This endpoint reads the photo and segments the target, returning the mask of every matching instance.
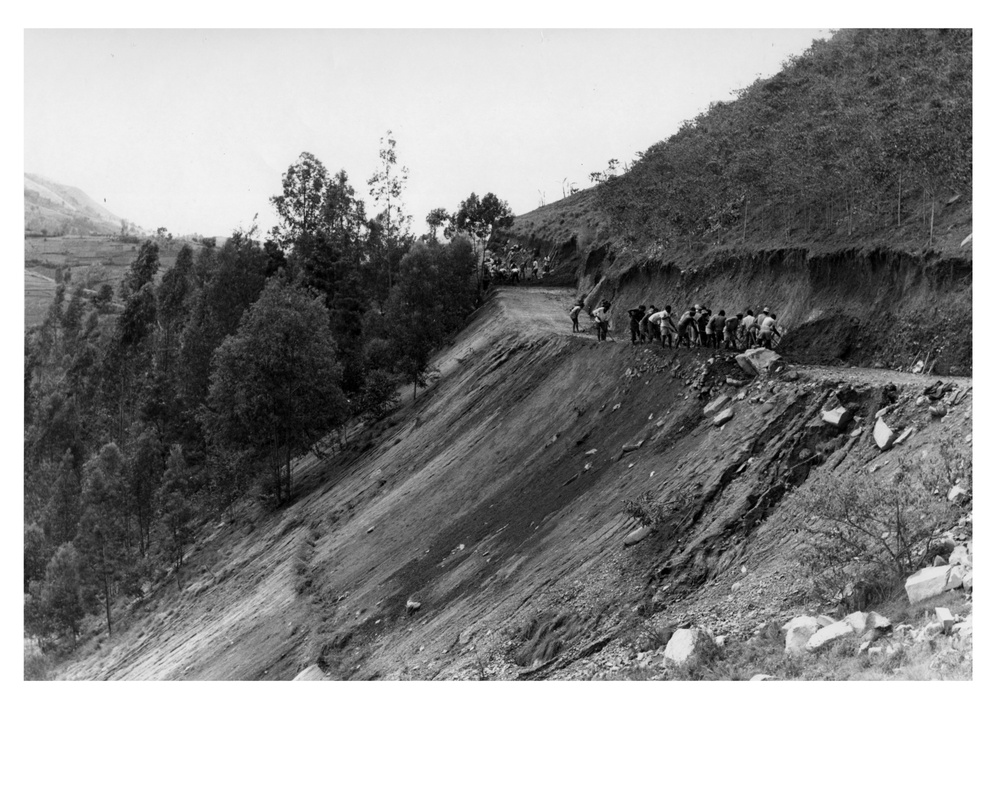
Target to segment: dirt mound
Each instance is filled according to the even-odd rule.
[[[778,352],[790,360],[801,363],[829,365],[847,361],[856,347],[860,329],[860,322],[858,318],[835,311],[824,315],[818,319],[804,324],[793,329],[787,333],[776,348]]]

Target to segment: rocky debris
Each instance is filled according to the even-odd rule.
[[[627,547],[637,544],[649,536],[655,529],[651,526],[643,526],[627,535],[624,540],[624,546]]]
[[[745,352],[736,356],[736,361],[743,371],[753,377],[766,375],[776,371],[783,366],[783,362],[778,354],[768,348],[760,347]]]
[[[827,615],[818,615],[817,618],[818,623],[821,628],[830,625],[834,624],[837,620]]]
[[[795,370],[790,370],[785,373],[781,376],[781,380],[789,382],[793,382],[799,380],[800,374]]]
[[[868,630],[884,631],[891,630],[892,624],[887,618],[875,612],[868,613],[867,626]]]
[[[901,444],[911,437],[915,431],[914,427],[910,426],[904,430],[902,434],[896,439],[895,443],[896,445]]]
[[[784,627],[786,632],[785,643],[785,653],[798,653],[804,651],[812,635],[818,631],[820,626],[818,621],[815,617],[807,616],[802,616],[791,619]]]
[[[954,626],[953,631],[955,633],[960,637],[964,639],[972,636],[973,630],[973,615],[970,613],[968,617]]]
[[[858,611],[848,615],[844,620],[846,622],[851,626],[855,633],[864,633],[868,626],[868,616],[863,612]]]
[[[842,620],[821,628],[810,637],[806,645],[806,649],[810,652],[814,652],[820,649],[838,639],[855,633],[854,627],[846,620]]]
[[[731,377],[726,377],[726,384],[732,386],[737,387],[741,387],[746,385],[747,381],[741,381]]]
[[[894,432],[885,422],[881,417],[877,421],[873,431],[873,436],[878,447],[883,452],[891,448],[893,442]]]
[[[938,621],[942,624],[944,633],[949,635],[955,623],[955,619],[951,611],[946,607],[935,607],[935,615]]]
[[[949,556],[948,563],[952,565],[959,565],[971,569],[973,565],[973,559],[970,551],[970,547],[965,545],[959,545],[954,548]]]
[[[937,596],[947,591],[961,586],[964,578],[964,572],[961,567],[944,565],[946,566],[927,567],[916,572],[907,579],[905,586],[909,602],[914,604],[926,599]]]
[[[970,591],[973,589],[973,570],[969,569],[966,573],[962,581],[962,585],[965,590]]]
[[[622,445],[622,453],[628,453],[637,450],[641,447],[645,440],[641,440],[634,444]]]
[[[757,674],[750,678],[750,682],[767,681],[775,679],[775,676],[770,675],[761,673]]]
[[[942,405],[932,405],[929,409],[930,415],[935,418],[940,418],[944,417],[947,413],[947,409]]]
[[[967,495],[967,490],[957,483],[956,485],[952,487],[947,496],[949,502],[961,502],[962,498]]]
[[[734,417],[734,412],[732,408],[727,408],[713,418],[712,423],[715,427],[720,427],[730,420]]]
[[[664,651],[663,666],[671,664],[682,665],[692,658],[697,657],[711,653],[716,647],[713,635],[708,631],[698,628],[683,628],[676,631],[670,639]]]
[[[296,681],[324,681],[328,679],[322,669],[318,665],[313,664],[300,672],[291,680]]]
[[[843,406],[821,412],[823,422],[831,425],[842,431],[854,417],[853,412]]]
[[[407,600],[405,608],[407,613],[410,614],[415,612],[420,609],[422,603],[412,598]]]
[[[725,394],[721,394],[705,406],[703,410],[703,416],[713,416],[723,408],[730,400],[729,396]]]

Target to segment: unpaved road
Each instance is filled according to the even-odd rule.
[[[515,329],[530,335],[545,336],[553,334],[596,339],[587,312],[581,312],[580,321],[581,333],[573,333],[569,313],[579,295],[575,289],[558,287],[500,286],[497,298],[506,318]],[[809,379],[835,381],[870,385],[892,383],[909,386],[930,386],[938,381],[955,384],[959,390],[972,385],[972,377],[941,376],[849,366],[837,367],[796,364],[796,369]],[[608,346],[632,347],[627,331],[611,330]],[[637,345],[659,349],[659,345]]]

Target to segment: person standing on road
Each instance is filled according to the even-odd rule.
[[[769,349],[773,349],[773,338],[776,331],[776,315],[772,314],[768,314],[762,322],[760,333],[761,345]]]
[[[635,346],[641,339],[641,323],[646,315],[646,308],[644,304],[628,310],[631,340],[632,346]]]
[[[710,335],[712,343],[714,349],[718,349],[723,345],[724,332],[726,320],[725,311],[721,309],[716,315],[712,317],[709,323],[710,329]]]
[[[597,335],[598,341],[606,341],[609,325],[610,315],[609,311],[610,307],[610,301],[604,300],[598,308],[593,312],[592,316],[597,325]]]
[[[691,348],[691,332],[696,330],[695,325],[695,308],[694,307],[684,312],[681,316],[677,324],[678,340],[678,347],[682,341],[686,347]]]
[[[734,351],[738,350],[737,339],[737,332],[741,319],[738,313],[736,313],[725,320],[724,335],[724,343],[725,349]]]
[[[649,319],[650,324],[658,326],[661,342],[661,348],[668,346],[673,347],[672,336],[672,332],[676,332],[676,326],[672,319],[670,306],[668,305],[661,311],[654,313]]]
[[[748,308],[746,314],[741,323],[744,330],[745,339],[745,343],[748,348],[756,346],[756,337],[755,333],[756,325],[756,321],[752,309]]]
[[[580,330],[578,319],[581,311],[583,307],[581,303],[576,303],[569,313],[573,324],[572,332],[579,332]]]

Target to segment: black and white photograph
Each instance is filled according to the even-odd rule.
[[[786,698],[789,683],[954,683],[973,681],[973,29],[968,27],[502,27],[432,27],[422,27],[26,27],[23,31],[23,682],[412,682],[412,698],[432,683],[501,682],[504,699],[539,695],[525,683],[593,684],[592,696],[644,705],[694,690],[718,711],[707,684],[757,682],[786,685],[740,692]],[[314,687],[307,704],[372,690]]]

